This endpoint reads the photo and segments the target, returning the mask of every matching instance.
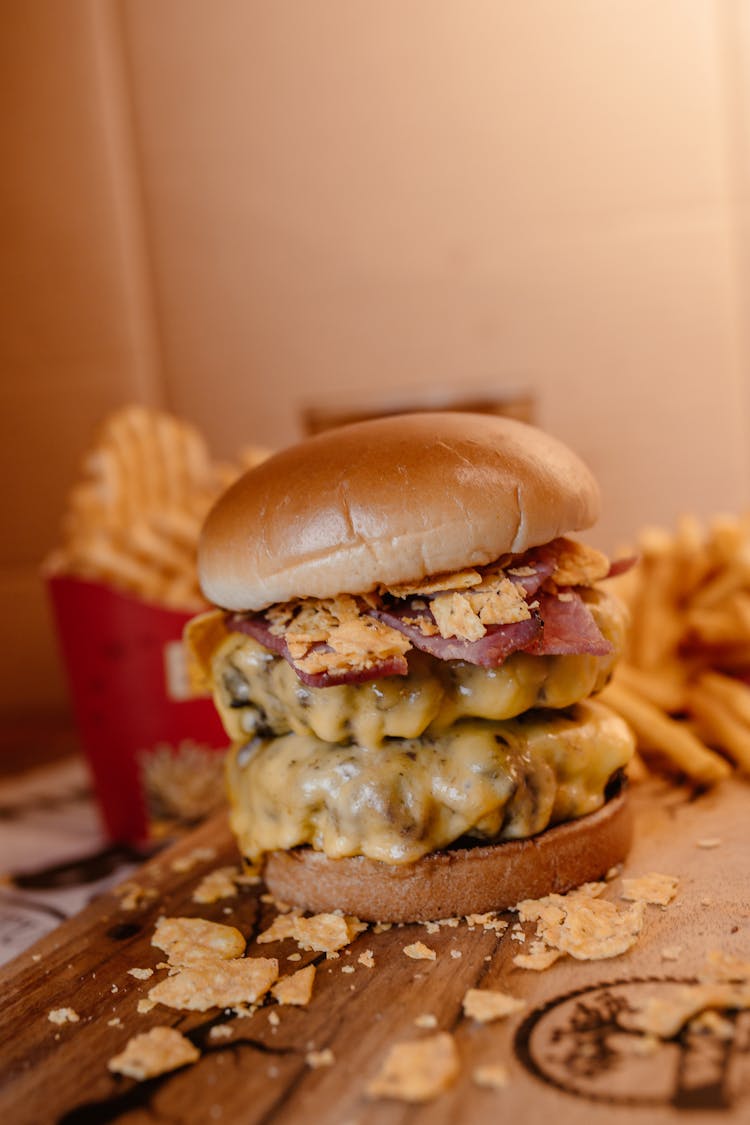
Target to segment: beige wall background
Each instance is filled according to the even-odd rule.
[[[606,512],[594,539],[611,548],[646,522],[671,523],[682,510],[701,515],[747,507],[750,407],[750,0],[526,0],[500,4],[493,0],[312,0],[28,0],[2,5],[0,130],[4,166],[0,182],[0,409],[3,542],[0,551],[0,708],[64,707],[66,698],[37,567],[55,539],[66,492],[97,421],[113,406],[135,400],[166,406],[200,425],[218,455],[250,442],[280,445],[298,436],[300,404],[323,396],[389,397],[483,382],[534,391],[539,422],[575,446],[599,474]]]

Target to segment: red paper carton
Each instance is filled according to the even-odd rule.
[[[68,678],[76,721],[91,771],[106,830],[114,841],[141,842],[152,834],[155,821],[197,820],[212,808],[221,790],[222,753],[229,742],[210,698],[189,698],[181,640],[183,627],[193,614],[162,607],[100,583],[56,573],[47,579]]]

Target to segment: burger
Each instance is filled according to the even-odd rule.
[[[232,744],[227,766],[231,824],[246,862],[262,866],[267,887],[279,900],[311,911],[341,910],[376,921],[416,921],[493,911],[600,877],[625,857],[632,833],[624,779],[634,740],[625,723],[594,698],[608,681],[624,641],[625,613],[604,582],[619,566],[570,534],[591,526],[599,512],[599,489],[589,470],[568,447],[532,426],[495,416],[446,412],[407,414],[353,424],[323,433],[277,453],[241,477],[218,501],[206,519],[199,544],[199,574],[204,595],[218,608],[190,622],[186,635],[195,679],[210,689]]]

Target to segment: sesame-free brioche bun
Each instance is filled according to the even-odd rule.
[[[418,922],[508,909],[525,899],[565,892],[583,883],[597,880],[625,859],[632,840],[632,813],[625,792],[618,792],[595,812],[553,827],[534,837],[471,847],[453,847],[426,855],[412,864],[390,865],[361,856],[334,860],[308,847],[272,852],[267,858],[263,879],[277,900],[317,913],[339,909],[367,921]]]
[[[589,527],[599,515],[599,491],[592,474],[576,455],[557,439],[516,420],[481,414],[438,412],[400,415],[358,423],[322,433],[279,452],[246,473],[216,503],[204,525],[199,548],[199,575],[205,596],[226,610],[255,611],[299,597],[326,597],[367,592],[379,584],[394,585],[438,573],[487,564],[507,552],[518,553],[565,533]]]

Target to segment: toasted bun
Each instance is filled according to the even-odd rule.
[[[229,610],[256,610],[297,597],[322,597],[370,591],[379,583],[390,585],[417,580],[427,575],[488,563],[507,552],[521,552],[564,533],[589,527],[599,515],[599,492],[594,478],[578,457],[558,440],[518,421],[494,416],[445,412],[403,415],[364,422],[325,432],[276,454],[244,475],[219,500],[206,520],[199,548],[199,573],[204,594],[215,604]]]
[[[619,793],[596,812],[552,828],[532,838],[493,845],[450,849],[429,854],[412,865],[388,865],[363,857],[330,859],[323,853],[307,848],[274,852],[267,859],[264,881],[277,900],[318,913],[339,909],[365,920],[388,922],[425,921],[508,909],[526,898],[537,898],[552,893],[562,893],[583,883],[603,877],[610,868],[624,860],[632,838],[632,817],[625,793]]]

